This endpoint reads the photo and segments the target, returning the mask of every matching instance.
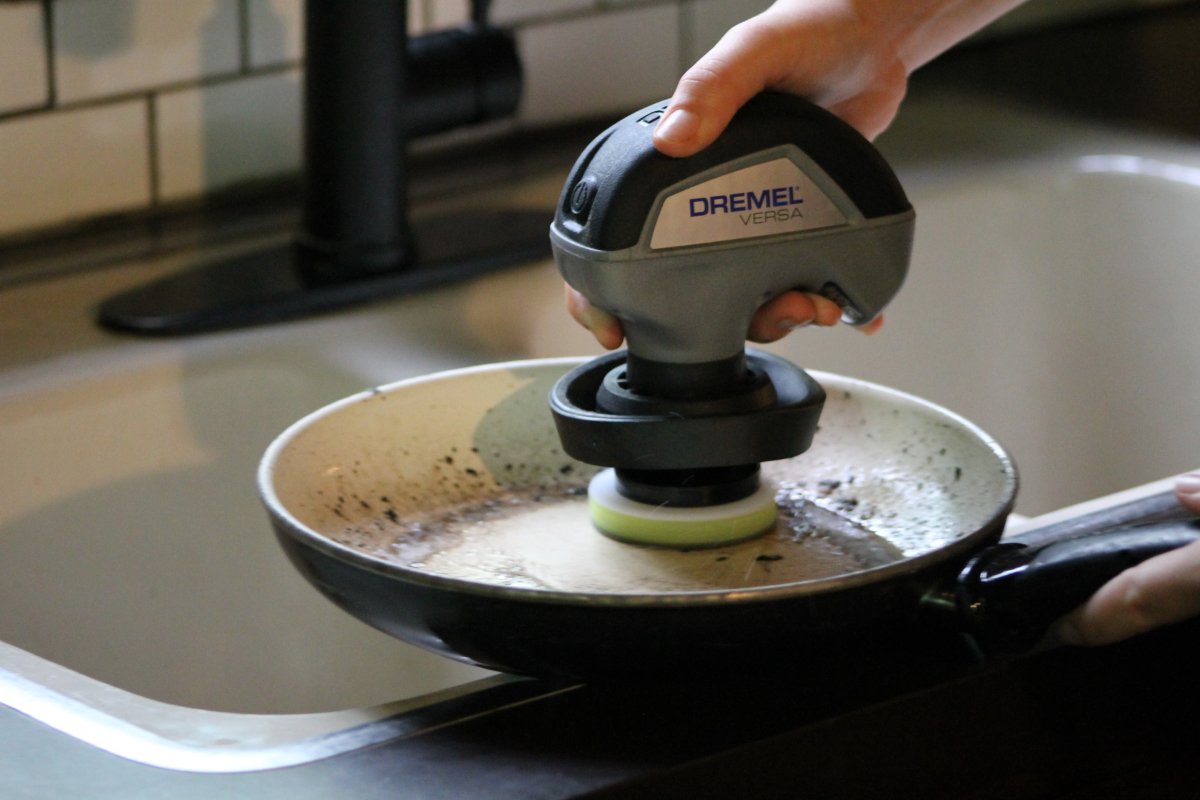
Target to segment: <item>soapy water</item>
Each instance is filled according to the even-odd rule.
[[[639,594],[736,590],[825,579],[886,565],[912,554],[864,524],[877,513],[857,498],[853,476],[819,481],[799,481],[763,470],[775,487],[779,516],[773,529],[755,538],[723,546],[686,550],[621,543],[599,533],[589,521],[585,482],[568,481],[509,490],[484,499],[405,518],[386,513],[357,519],[329,537],[378,558],[410,569],[489,585],[585,594]]]

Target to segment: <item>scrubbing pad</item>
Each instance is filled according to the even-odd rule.
[[[766,481],[750,496],[728,503],[698,507],[656,506],[632,500],[619,493],[614,469],[606,469],[597,474],[590,483],[588,491],[589,513],[593,524],[603,533],[615,539],[632,543],[678,548],[710,547],[747,539],[769,530],[774,524],[777,514],[773,489]]]

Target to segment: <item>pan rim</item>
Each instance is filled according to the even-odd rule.
[[[806,370],[829,390],[862,388],[934,414],[945,422],[967,432],[993,453],[1003,477],[999,491],[1003,500],[976,529],[934,549],[884,565],[834,576],[744,588],[709,590],[702,589],[647,592],[586,592],[490,584],[416,569],[371,555],[336,541],[306,526],[288,510],[276,493],[271,475],[280,456],[297,436],[320,419],[380,394],[478,374],[509,370],[561,368],[565,371],[587,361],[588,357],[557,357],[489,363],[447,370],[379,385],[331,402],[292,423],[271,442],[260,461],[256,477],[259,493],[277,535],[286,536],[293,544],[380,576],[444,592],[538,605],[634,608],[669,608],[773,602],[808,595],[826,595],[913,576],[973,553],[999,538],[1016,501],[1019,479],[1015,463],[1002,445],[982,428],[959,414],[911,393],[865,380],[818,370]]]

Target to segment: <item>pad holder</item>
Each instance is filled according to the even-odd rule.
[[[569,455],[595,465],[614,467],[598,474],[589,486],[589,514],[597,528],[610,537],[631,543],[684,548],[718,546],[751,537],[769,530],[776,516],[772,489],[759,480],[759,461],[793,457],[810,447],[825,397],[823,389],[803,370],[774,355],[747,351],[741,378],[718,396],[672,399],[642,395],[631,389],[625,375],[627,353],[612,353],[579,366],[561,378],[551,392],[550,405],[563,447]]]
[[[705,413],[698,413],[683,400],[679,409],[667,401],[645,400],[650,413],[612,413],[599,407],[597,400],[607,376],[625,363],[625,351],[611,353],[580,365],[563,376],[552,389],[549,405],[566,454],[589,464],[639,470],[673,470],[726,467],[789,458],[809,449],[825,398],[824,389],[803,370],[778,356],[751,350],[745,354],[749,371],[764,377],[774,389],[775,401],[764,407],[723,411],[721,404],[709,403]]]

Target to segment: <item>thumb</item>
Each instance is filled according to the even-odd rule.
[[[1182,475],[1177,480],[1175,486],[1175,494],[1180,503],[1195,514],[1200,515],[1200,471]]]
[[[722,132],[739,108],[766,87],[762,78],[763,70],[754,64],[762,50],[757,48],[762,35],[758,29],[759,23],[752,19],[733,28],[704,56],[682,75],[666,111],[653,133],[654,144],[659,151],[669,156],[680,157],[690,156],[710,145]]]

